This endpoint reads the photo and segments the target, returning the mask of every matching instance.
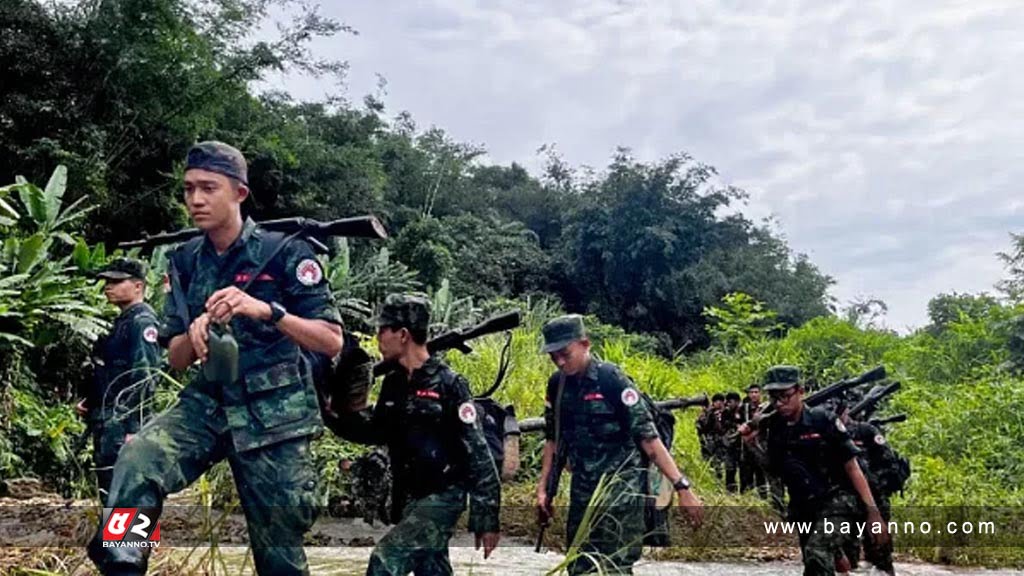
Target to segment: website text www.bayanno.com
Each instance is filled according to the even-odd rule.
[[[770,535],[806,535],[814,533],[849,535],[860,537],[867,535],[878,534],[882,532],[883,523],[873,523],[865,521],[833,520],[826,518],[819,525],[815,522],[804,522],[782,521],[763,522],[766,533]],[[954,521],[933,523],[928,521],[897,521],[893,520],[883,524],[890,535],[996,535],[996,523],[989,521],[972,521],[960,522]]]

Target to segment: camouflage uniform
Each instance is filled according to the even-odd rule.
[[[765,473],[751,447],[741,441],[740,466],[740,491],[745,492],[754,486],[762,498],[768,499],[768,486]],[[746,397],[740,407],[740,422],[742,423],[750,421],[759,416],[763,409],[761,406],[754,406]]]
[[[884,521],[888,523],[891,516],[890,494],[885,488],[882,476],[890,466],[894,466],[898,458],[879,429],[869,423],[851,420],[846,426],[853,442],[862,452],[858,459],[871,489],[874,500]],[[865,558],[878,569],[887,572],[893,569],[892,549],[892,541],[881,547],[875,545],[874,540],[866,533],[863,539]],[[846,554],[856,568],[860,548],[855,539],[847,548]]]
[[[640,558],[645,527],[644,516],[644,487],[642,483],[642,455],[637,445],[642,440],[659,438],[653,418],[630,379],[615,365],[593,359],[583,374],[563,377],[561,371],[551,375],[547,385],[545,408],[545,439],[556,442],[555,404],[559,406],[559,435],[571,469],[570,503],[567,522],[567,542],[578,547],[579,557],[568,566],[570,575],[599,571],[608,574],[632,574],[632,565]],[[593,501],[598,485],[604,477],[607,488],[599,501]],[[553,323],[570,320],[561,317],[544,326],[547,332]],[[590,526],[582,525],[589,508]],[[550,342],[558,338],[545,333],[545,339]]]
[[[844,468],[846,462],[860,453],[851,440],[845,427],[830,413],[823,409],[805,406],[798,421],[789,424],[777,412],[761,424],[767,450],[769,472],[781,478],[790,493],[789,520],[795,522],[809,522],[815,525],[811,533],[801,533],[800,540],[805,576],[834,575],[834,564],[837,553],[844,549],[851,536],[837,533],[826,534],[822,528],[826,517],[834,526],[846,522],[853,523],[862,518],[864,510],[854,492]],[[793,367],[777,367],[770,370],[765,391],[785,390],[797,385],[798,373]]]
[[[310,438],[321,432],[322,424],[310,364],[298,346],[271,324],[236,315],[230,323],[239,350],[237,382],[207,381],[201,370],[181,392],[177,403],[146,425],[124,448],[115,467],[109,507],[161,507],[166,496],[184,489],[217,462],[227,457],[246,518],[256,571],[262,575],[308,574],[302,539],[317,515],[317,478],[310,452]],[[220,288],[243,285],[263,262],[263,245],[273,233],[259,229],[251,219],[246,220],[239,238],[220,256],[206,237],[178,248],[170,257],[178,272],[192,271],[186,286],[174,282],[165,307],[166,321],[160,335],[162,343],[187,332],[189,320],[202,315],[207,297]],[[261,301],[281,303],[290,314],[309,319],[319,319],[340,325],[340,318],[332,303],[321,268],[307,242],[295,239],[286,245],[255,280],[247,292]],[[144,573],[149,549],[100,547],[101,530],[90,546],[90,556],[103,572]],[[189,153],[189,165],[223,173],[222,144],[203,143]],[[175,309],[176,296],[185,298],[188,320]]]
[[[741,419],[739,406],[735,409],[724,408],[720,415],[720,427],[719,458],[721,462],[722,474],[728,492],[734,492],[738,491],[737,479],[740,462],[742,441],[737,432],[738,426],[746,421]]]
[[[88,419],[94,443],[93,455],[101,501],[105,500],[110,488],[114,464],[127,435],[137,433],[150,414],[148,402],[152,397],[156,380],[155,371],[161,368],[160,349],[157,342],[158,321],[154,310],[145,302],[138,302],[123,309],[115,321],[108,335],[97,342],[93,361],[95,366],[94,381],[86,396],[86,404],[89,408]],[[97,276],[107,280],[119,281],[130,278],[145,281],[145,266],[141,262],[118,258]]]
[[[479,414],[472,400],[467,381],[434,355],[410,375],[402,368],[393,370],[384,378],[377,402],[371,409],[343,417],[339,431],[344,438],[360,443],[388,446],[393,484],[391,521],[398,523],[374,548],[367,571],[368,575],[404,575],[414,571],[417,576],[452,573],[448,552],[448,542],[454,533],[456,522],[466,507],[467,494],[470,502],[469,530],[477,534],[499,531],[500,488],[498,473],[484,437]],[[426,328],[429,322],[428,309],[424,299],[391,295],[386,301],[378,320],[381,327]]]

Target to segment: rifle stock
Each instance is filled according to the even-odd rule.
[[[849,417],[859,419],[863,416],[871,416],[877,409],[880,402],[901,389],[901,383],[898,381],[884,386],[879,386],[872,389],[869,394],[849,410]]]
[[[426,345],[429,352],[433,354],[452,349],[456,349],[467,354],[472,352],[472,348],[468,346],[467,341],[486,335],[511,330],[519,326],[521,322],[521,313],[518,309],[487,318],[479,324],[462,329],[451,330],[427,341]],[[373,373],[375,377],[383,375],[394,368],[394,363],[382,361],[376,363],[373,368]]]
[[[903,413],[895,415],[884,418],[872,419],[868,422],[872,425],[877,427],[884,426],[890,424],[905,422],[908,418],[908,414]]]
[[[868,383],[884,379],[887,375],[885,367],[880,365],[858,376],[834,383],[805,397],[804,402],[807,406],[812,407],[820,405],[852,388]],[[747,421],[744,425],[755,428],[761,420],[771,416],[775,413],[774,403],[758,417]]]
[[[374,215],[347,218],[326,222],[300,217],[270,220],[256,223],[263,229],[291,234],[298,232],[313,244],[320,252],[326,247],[320,240],[328,237],[339,236],[357,238],[384,239],[388,237],[385,227]],[[119,243],[118,247],[123,249],[138,248],[148,250],[161,245],[180,243],[203,234],[202,230],[195,228],[189,228],[174,232],[160,233],[143,238]]]

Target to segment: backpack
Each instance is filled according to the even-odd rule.
[[[893,450],[893,458],[886,467],[879,471],[878,475],[881,492],[887,495],[895,494],[897,492],[902,493],[911,475],[911,466],[909,460],[901,456]]]

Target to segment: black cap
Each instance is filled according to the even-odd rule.
[[[224,175],[234,179],[248,186],[247,179],[247,163],[242,153],[236,148],[225,143],[216,141],[205,141],[194,145],[188,152],[186,164],[186,170],[193,169],[200,169]]]
[[[132,278],[145,281],[147,267],[144,262],[137,260],[125,258],[118,258],[113,260],[102,270],[96,276],[106,280],[122,280]]]

